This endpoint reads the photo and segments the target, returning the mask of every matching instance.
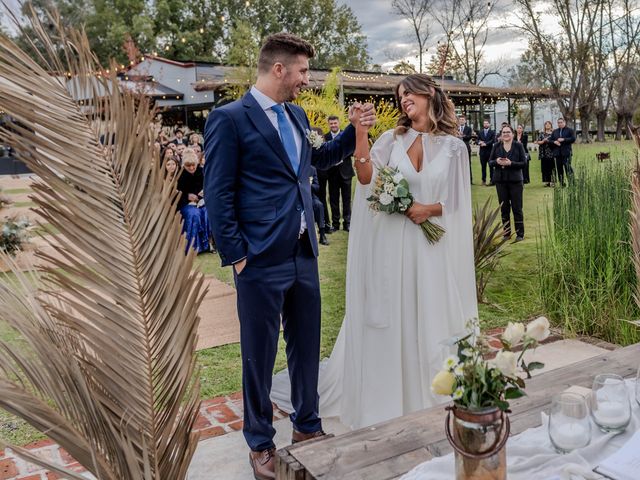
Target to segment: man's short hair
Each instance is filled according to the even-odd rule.
[[[560,120],[565,121],[564,117],[559,117],[557,120],[559,121]]]
[[[287,65],[293,56],[302,55],[312,59],[315,55],[314,47],[308,42],[298,36],[284,32],[275,34],[271,35],[266,38],[261,48],[258,61],[258,68],[259,72],[264,73],[270,71],[273,65],[278,62]]]
[[[327,117],[327,120],[330,121],[337,121],[335,120],[339,121],[339,117],[335,115],[331,115]]]

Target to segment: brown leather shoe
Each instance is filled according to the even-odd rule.
[[[326,436],[326,433],[324,431],[320,430],[310,433],[303,433],[293,429],[292,435],[292,439],[291,443],[294,444],[312,439]]]
[[[261,451],[250,451],[250,464],[253,470],[255,480],[275,480],[275,447]]]

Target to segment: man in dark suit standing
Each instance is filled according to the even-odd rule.
[[[564,172],[568,175],[572,175],[573,171],[571,166],[572,146],[576,139],[575,133],[571,128],[567,127],[564,118],[558,118],[557,122],[558,128],[553,131],[549,141],[551,143],[556,163],[556,168],[558,179],[562,186],[565,186],[564,177]]]
[[[486,118],[483,122],[483,128],[477,134],[479,149],[479,156],[481,165],[482,179],[482,185],[486,187],[486,172],[495,138],[496,136],[495,131],[490,128],[490,121]],[[493,173],[494,168],[489,165],[489,185],[492,185]]]
[[[328,170],[321,169],[316,167],[316,172],[319,186],[317,195],[323,206],[323,213],[325,224],[325,234],[332,234],[340,225],[336,225],[335,229],[331,224],[331,218],[329,212],[329,193],[328,186],[330,175]],[[333,140],[333,137],[327,138],[329,134],[324,135],[325,141]]]
[[[213,233],[223,266],[233,265],[241,330],[241,349],[243,370],[244,436],[251,450],[249,457],[255,478],[259,480],[275,480],[273,411],[270,394],[281,321],[283,326],[291,386],[291,400],[295,411],[290,417],[293,424],[292,442],[324,436],[318,410],[318,377],[320,346],[320,294],[317,258],[318,253],[309,178],[310,166],[314,164],[326,169],[353,153],[355,146],[355,128],[350,125],[333,140],[315,148],[306,136],[311,127],[303,109],[291,103],[309,82],[309,58],[314,57],[314,49],[309,43],[292,34],[280,33],[267,37],[259,53],[257,82],[243,98],[211,111],[205,127],[205,201]],[[354,104],[349,111],[350,124],[371,125],[376,122],[373,105]]]
[[[352,179],[355,175],[351,160],[351,156],[346,156],[341,163],[329,169],[328,174],[329,194],[331,210],[331,221],[333,229],[338,230],[340,226],[340,201],[342,201],[342,211],[343,229],[348,232],[350,226],[351,208]],[[329,141],[336,137],[340,132],[339,118],[336,116],[328,116],[329,131],[325,136],[325,140]]]
[[[469,161],[470,174],[471,184],[473,184],[472,172],[471,165],[471,148],[470,143],[472,138],[473,132],[471,127],[466,124],[466,116],[461,114],[458,118],[459,127],[458,128],[458,136],[462,139],[466,146],[468,151]]]
[[[319,233],[319,243],[326,246],[330,244],[326,236],[326,226],[324,212],[324,207],[318,195],[320,188],[316,167],[311,166],[310,173],[310,179],[312,194],[312,198],[314,217],[315,218]]]

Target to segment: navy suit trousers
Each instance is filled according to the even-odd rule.
[[[275,431],[272,425],[273,411],[270,396],[274,363],[277,351],[281,318],[283,327],[291,386],[291,399],[295,412],[290,417],[295,429],[304,433],[311,433],[321,429],[321,421],[318,414],[319,398],[317,391],[320,347],[320,326],[321,308],[317,260],[313,254],[307,232],[298,242],[290,259],[276,266],[252,266],[249,262],[239,275],[235,275],[238,309],[241,331],[241,350],[243,367],[244,435],[249,447],[254,451],[261,451],[274,446],[273,439]]]

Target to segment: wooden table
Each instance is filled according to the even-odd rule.
[[[278,450],[276,457],[276,478],[282,480],[321,480],[384,480],[398,478],[417,465],[434,457],[445,455],[451,451],[444,432],[445,406],[438,406],[365,428],[327,439],[306,442]],[[590,388],[595,375],[601,373],[615,373],[627,378],[635,376],[640,362],[640,343],[538,375],[527,382],[527,396],[511,402],[511,434],[515,435],[529,428],[541,425],[541,412],[550,406],[552,396],[574,385]]]

